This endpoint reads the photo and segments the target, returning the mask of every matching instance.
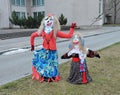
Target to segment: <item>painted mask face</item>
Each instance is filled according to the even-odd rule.
[[[73,44],[78,44],[79,42],[79,36],[78,35],[74,35],[73,40]]]
[[[49,27],[53,28],[54,18],[53,16],[46,16],[44,20],[44,23],[45,27]]]

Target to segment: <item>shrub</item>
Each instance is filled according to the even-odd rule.
[[[62,13],[59,18],[60,25],[66,25],[67,23],[67,17],[66,19]]]
[[[11,17],[10,19],[9,17],[10,22],[15,25],[19,25],[19,19],[15,11],[13,11]]]
[[[12,24],[20,26],[21,29],[21,27],[26,28],[38,28],[40,24],[42,19],[43,19],[44,15],[42,14],[41,14],[38,16],[34,18],[35,17],[29,16],[28,18],[24,17],[25,18],[19,18],[16,13],[17,12],[13,11],[11,17],[10,19],[9,17],[9,19]]]

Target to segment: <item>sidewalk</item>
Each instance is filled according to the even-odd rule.
[[[0,40],[11,39],[12,38],[25,37],[30,36],[32,32],[36,31],[38,29],[0,29]],[[102,28],[94,29],[75,29],[75,31],[77,31],[81,33],[82,35],[86,36],[97,35],[98,34],[111,32],[118,31],[120,30],[120,27],[100,27]],[[64,30],[66,31],[62,30],[65,32],[68,32],[70,30]]]
[[[30,40],[29,42],[30,38],[30,34],[38,29],[3,29],[5,30],[0,30],[0,51],[3,52],[13,48],[21,49],[22,48],[29,48],[30,46]],[[75,29],[75,33],[77,31],[79,32],[85,37],[93,36],[98,35],[105,33],[115,32],[120,31],[120,27],[102,27],[98,29]],[[35,41],[36,46],[37,45],[42,44],[42,39],[41,37],[37,37]],[[59,38],[58,37],[57,42],[62,42],[68,40],[68,39]],[[69,30],[63,32],[67,32],[68,34]]]
[[[84,37],[92,36],[105,33],[115,32],[120,31],[120,27],[102,27],[98,29],[84,30],[79,30],[81,34],[83,34]]]

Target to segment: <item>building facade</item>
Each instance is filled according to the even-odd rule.
[[[58,16],[58,17],[62,14],[68,19],[67,25],[69,25],[73,22],[76,22],[78,26],[82,26],[98,25],[102,25],[103,23],[103,15],[100,14],[103,14],[103,0],[72,0],[68,0],[66,3],[65,0],[0,0],[0,28],[8,28],[12,27],[10,21],[9,22],[9,17],[10,17],[12,12],[15,11],[16,11],[19,17],[22,17],[27,16],[25,17],[31,16],[35,16],[40,14],[41,13],[43,14],[52,13]]]

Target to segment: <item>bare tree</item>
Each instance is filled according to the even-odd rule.
[[[114,17],[113,18],[113,23],[115,24],[116,23],[116,19],[118,15],[117,15],[120,10],[120,0],[111,0],[110,2],[110,6],[109,11],[113,10]]]

